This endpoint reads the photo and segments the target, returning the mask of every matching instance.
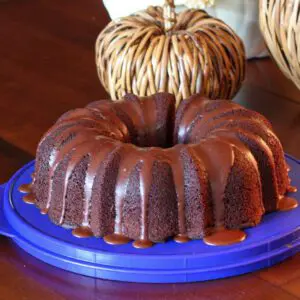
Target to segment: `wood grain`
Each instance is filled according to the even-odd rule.
[[[106,97],[106,93],[98,81],[94,56],[94,43],[98,33],[109,20],[100,0],[10,0],[0,2],[0,165],[0,179],[3,183],[19,168],[34,157],[36,145],[44,131],[66,110],[84,105],[93,100]],[[0,300],[15,299],[59,299],[86,299],[90,300],[103,299],[260,299],[300,299],[300,261],[299,254],[285,262],[266,270],[234,278],[203,283],[187,284],[154,285],[121,283],[94,279],[66,272],[47,265],[26,254],[6,238],[0,236]],[[300,98],[300,93],[293,84],[286,79],[270,59],[249,61],[246,82],[234,100],[247,107],[263,113],[272,123],[284,146],[285,151],[300,158],[300,106],[297,102]]]

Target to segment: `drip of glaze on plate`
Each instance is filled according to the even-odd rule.
[[[246,233],[240,230],[233,230],[221,229],[204,238],[203,240],[207,245],[216,246],[225,246],[237,243],[244,241],[246,237]]]
[[[179,234],[173,238],[175,242],[180,243],[188,243],[186,242],[190,241],[190,238],[188,236],[181,234]]]
[[[130,239],[120,234],[113,234],[105,236],[104,237],[104,241],[109,244],[114,245],[119,245],[126,244],[130,242]]]
[[[294,193],[297,192],[298,188],[297,190],[297,187],[293,186],[289,186],[287,189],[287,193],[288,192]]]
[[[43,215],[49,214],[48,213],[49,210],[46,208],[42,209],[41,208],[40,213]]]
[[[32,189],[32,184],[30,183],[28,184],[23,184],[19,186],[18,190],[22,193],[30,193]]]
[[[285,196],[282,196],[279,201],[278,206],[278,210],[281,211],[286,211],[297,208],[298,207],[298,203],[296,199],[294,198],[289,197]]]
[[[30,193],[28,194],[23,197],[23,201],[28,204],[35,204],[36,202],[36,201],[35,197],[33,193]]]
[[[144,249],[147,248],[152,247],[154,243],[148,240],[137,240],[133,242],[133,247],[140,249]]]
[[[84,226],[76,228],[73,230],[72,231],[72,235],[79,238],[88,238],[93,236],[93,232],[92,232],[90,227]]]

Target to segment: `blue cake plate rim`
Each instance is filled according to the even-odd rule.
[[[22,194],[17,190],[20,184],[30,182],[30,175],[33,171],[34,160],[16,172],[8,182],[0,187],[0,234],[10,237],[19,246],[28,253],[45,262],[68,271],[92,277],[122,281],[153,283],[171,283],[203,281],[234,276],[250,272],[273,265],[300,251],[300,206],[289,212],[278,212],[266,215],[260,225],[246,230],[248,237],[244,242],[232,246],[216,247],[205,245],[202,240],[192,241],[185,244],[178,244],[171,240],[163,244],[158,244],[149,249],[135,249],[131,244],[116,246],[106,244],[102,239],[96,238],[80,239],[73,237],[70,231],[52,224],[47,216],[42,216],[37,208],[22,201]],[[300,187],[300,162],[286,154],[287,161],[291,168],[290,176],[293,184]],[[300,201],[300,191],[292,195]]]

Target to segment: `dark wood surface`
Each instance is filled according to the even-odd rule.
[[[109,20],[100,0],[0,0],[0,167],[0,181],[4,182],[22,165],[34,158],[36,145],[44,131],[66,110],[85,105],[90,101],[107,97],[97,78],[94,60],[94,43],[97,35]],[[300,254],[283,263],[266,270],[234,278],[203,283],[185,284],[154,285],[121,283],[94,279],[77,275],[60,270],[40,262],[26,254],[6,238],[0,237],[0,300],[17,299],[56,299],[213,299],[300,299]],[[235,100],[245,106],[260,112],[270,119],[283,144],[286,152],[300,158],[300,92],[280,72],[270,59],[249,61],[246,81]]]

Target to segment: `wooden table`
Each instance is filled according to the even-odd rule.
[[[89,102],[106,96],[105,92],[98,81],[95,68],[93,47],[97,35],[109,20],[100,0],[0,0],[0,179],[3,183],[22,165],[34,158],[36,145],[44,131],[64,112],[70,108],[81,107]],[[203,283],[158,285],[120,283],[94,279],[77,275],[60,270],[40,262],[26,254],[6,238],[0,237],[0,300],[17,299],[56,299],[185,299],[300,299],[300,254],[281,264],[264,271],[229,279]],[[286,152],[300,158],[300,93],[289,81],[284,78],[270,59],[249,61],[246,82],[235,100],[245,106],[262,113],[271,120]]]

